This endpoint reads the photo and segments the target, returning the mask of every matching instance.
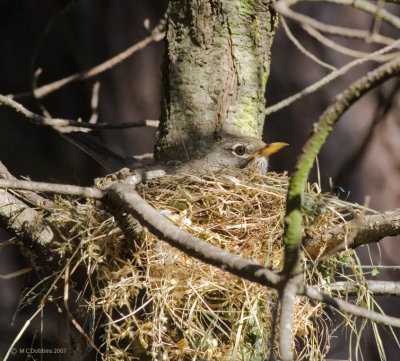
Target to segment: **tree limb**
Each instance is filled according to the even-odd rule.
[[[329,230],[323,234],[318,234],[311,238],[305,239],[303,244],[311,258],[315,259],[328,257],[347,248],[353,248],[378,241],[387,236],[396,236],[400,235],[400,208],[394,211],[390,211],[375,215],[362,216],[349,222],[344,223]]]

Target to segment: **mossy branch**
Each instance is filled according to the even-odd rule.
[[[304,146],[302,153],[298,159],[295,167],[295,171],[291,178],[287,198],[287,204],[285,222],[284,242],[285,246],[285,259],[284,274],[289,275],[295,270],[298,259],[298,252],[301,241],[302,225],[302,218],[301,205],[303,194],[308,178],[316,157],[331,131],[333,126],[344,112],[354,103],[370,90],[391,78],[400,74],[400,59],[395,59],[369,72],[364,76],[356,81],[340,94],[335,97],[334,101],[323,113],[320,117],[317,123],[314,124],[313,133]]]

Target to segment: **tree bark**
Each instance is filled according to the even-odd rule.
[[[163,95],[161,120],[155,152],[156,158],[161,160],[176,159],[182,161],[200,156],[215,139],[223,133],[261,138],[265,116],[265,88],[270,68],[270,50],[278,21],[275,13],[268,3],[258,0],[237,1],[227,0],[171,0],[167,12],[168,17],[166,41],[166,51],[162,68],[163,76]]]

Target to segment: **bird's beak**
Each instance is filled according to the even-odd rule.
[[[290,145],[284,142],[276,142],[268,145],[267,146],[257,153],[256,157],[267,157],[272,154],[278,151],[284,147]]]

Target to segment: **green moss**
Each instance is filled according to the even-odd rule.
[[[250,15],[254,15],[255,1],[253,0],[240,0],[236,2],[236,8],[240,11],[246,14]]]

